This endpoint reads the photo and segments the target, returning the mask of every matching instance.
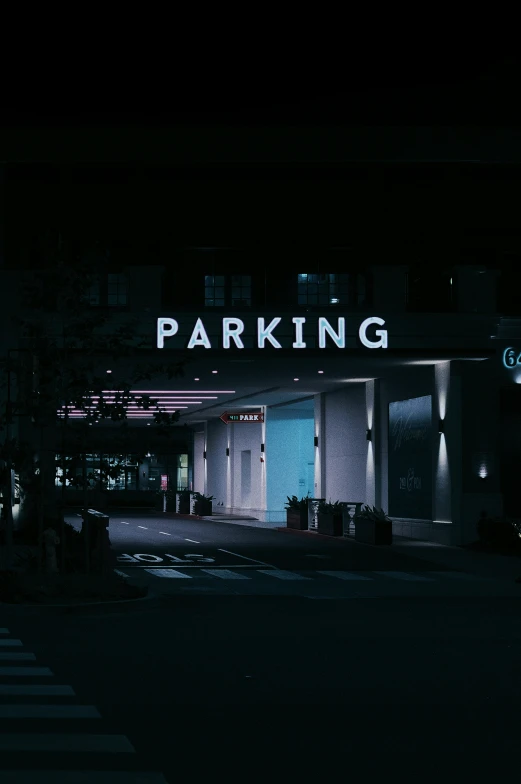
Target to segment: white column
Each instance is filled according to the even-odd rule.
[[[325,393],[318,393],[314,398],[315,437],[318,437],[318,447],[315,447],[315,480],[314,497],[317,498],[325,497],[326,485],[326,475],[325,471],[326,463],[326,443],[325,420]]]
[[[379,379],[374,379],[366,383],[366,428],[371,430],[371,440],[367,440],[366,477],[366,496],[365,503],[371,506],[381,507],[381,467],[380,444],[380,384]]]
[[[262,406],[261,409],[263,413],[263,417],[264,421],[261,426],[261,443],[263,443],[265,451],[261,456],[265,459],[261,466],[261,510],[267,511],[267,492],[266,469],[266,463],[268,459],[268,447],[266,439],[266,432],[267,406]]]

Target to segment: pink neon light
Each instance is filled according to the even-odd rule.
[[[235,394],[235,390],[131,390],[129,394],[170,394],[174,395],[181,394],[210,394],[214,393],[221,394]],[[119,390],[102,390],[102,394],[108,393],[112,393]]]

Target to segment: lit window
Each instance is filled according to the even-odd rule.
[[[210,306],[223,307],[225,303],[225,280],[224,276],[218,275],[217,276],[207,275],[205,278],[205,305]]]

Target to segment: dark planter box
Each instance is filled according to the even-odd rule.
[[[287,527],[298,530],[308,530],[308,510],[306,509],[302,511],[291,510],[287,510]]]
[[[194,502],[194,514],[201,516],[212,516],[212,500],[200,500]]]
[[[373,521],[355,517],[355,540],[364,543],[375,545],[392,545],[392,522],[387,522]]]
[[[343,519],[342,514],[332,515],[318,513],[318,532],[321,534],[331,536],[343,536]]]
[[[172,513],[176,513],[176,498],[167,498],[166,501],[166,511]],[[161,512],[162,510],[162,505],[161,507]]]
[[[191,494],[188,492],[180,492],[179,495],[179,505],[178,514],[191,514],[191,506],[190,502],[191,498]],[[175,508],[172,510],[168,509],[168,505],[167,507],[168,511],[176,511]]]

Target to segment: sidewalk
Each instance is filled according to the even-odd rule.
[[[479,552],[455,546],[450,546],[394,535],[392,544],[389,549],[398,554],[406,555],[435,563],[455,571],[462,571],[486,578],[512,581],[521,576],[521,558],[514,556],[505,556],[500,554]],[[355,542],[353,538],[344,538],[324,537],[313,532],[302,531],[295,531],[288,529],[281,523],[269,523],[237,516],[224,514],[221,516],[215,516],[204,518],[214,521],[250,527],[270,528],[284,533],[288,530],[288,535],[297,535],[306,536],[310,539],[317,536],[342,544],[360,547],[370,547],[372,546]]]

